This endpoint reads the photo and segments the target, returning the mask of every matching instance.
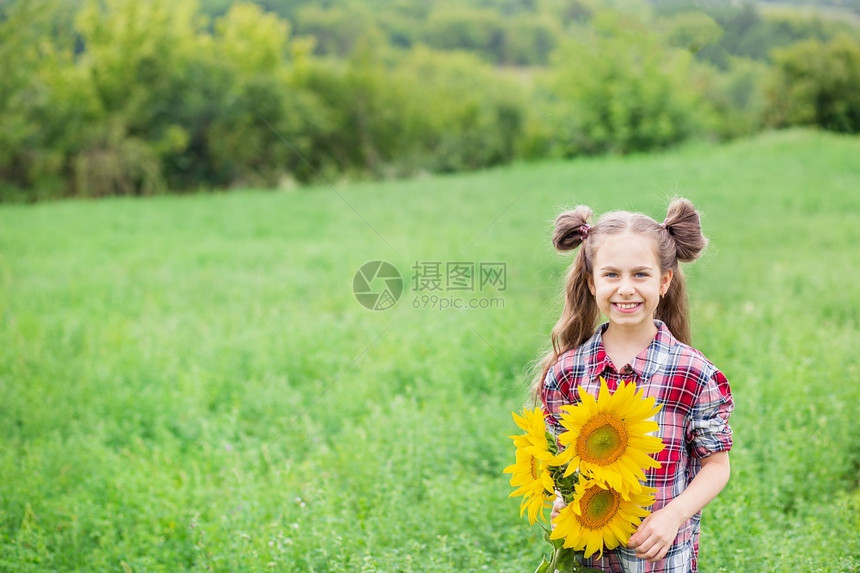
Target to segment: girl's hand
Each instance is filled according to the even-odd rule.
[[[628,542],[628,547],[636,550],[636,557],[651,562],[659,561],[665,556],[675,539],[681,524],[676,515],[668,506],[651,514],[645,518]]]
[[[551,528],[554,529],[555,527],[555,521],[561,510],[565,508],[566,506],[560,493],[557,492],[557,495],[552,507],[551,514]]]
[[[653,562],[662,559],[668,551],[677,535],[678,530],[683,524],[712,500],[723,488],[729,479],[730,467],[728,452],[717,452],[701,459],[702,468],[686,489],[677,497],[664,507],[645,518],[628,542],[628,547],[636,550],[636,557]]]

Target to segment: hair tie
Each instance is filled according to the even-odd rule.
[[[670,231],[669,227],[665,221],[659,225],[665,230],[665,231],[671,235],[671,231]]]
[[[581,235],[581,240],[585,240],[587,238],[590,227],[588,224],[584,224],[579,227],[580,237]]]

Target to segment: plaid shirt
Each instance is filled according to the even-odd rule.
[[[617,388],[619,381],[635,381],[637,388],[644,388],[646,397],[653,397],[663,406],[655,417],[665,448],[654,458],[661,463],[661,468],[646,470],[647,485],[656,488],[656,500],[651,511],[660,509],[683,491],[701,468],[701,459],[715,452],[731,450],[733,436],[727,420],[734,406],[728,382],[724,375],[696,349],[677,341],[662,321],[655,321],[659,331],[650,345],[619,371],[613,364],[606,353],[602,340],[607,324],[602,325],[592,337],[582,345],[563,354],[548,372],[541,392],[547,428],[557,437],[565,430],[560,424],[561,406],[579,402],[578,393],[584,390],[596,398],[600,387],[599,377],[605,377],[611,392]],[[635,558],[635,552],[623,546],[611,551],[605,551],[601,560],[594,556],[585,564],[606,571],[632,573],[696,573],[697,567],[698,542],[701,511],[681,526],[673,544],[664,559],[654,564]]]

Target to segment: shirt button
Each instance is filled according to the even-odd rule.
[[[633,371],[632,367],[628,364],[629,365],[625,365],[622,370],[624,374],[631,374]]]

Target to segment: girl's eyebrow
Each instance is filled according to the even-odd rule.
[[[634,267],[631,272],[649,271],[653,270],[653,267],[646,265],[642,266]],[[606,265],[599,268],[599,270],[604,271],[616,271],[620,270],[616,267],[611,265]]]

